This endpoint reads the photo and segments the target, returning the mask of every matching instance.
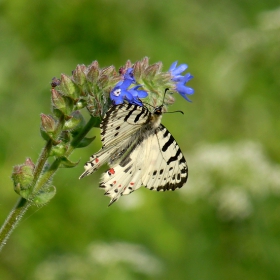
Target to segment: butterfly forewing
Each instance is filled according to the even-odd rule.
[[[104,148],[105,147],[112,145],[121,141],[129,141],[132,136],[147,122],[151,113],[144,107],[139,106],[125,103],[122,104],[117,106],[113,106],[109,109],[104,118],[101,124],[101,140]]]
[[[130,104],[125,103],[115,106],[111,106],[105,115],[102,121],[100,126],[101,130],[102,149],[98,152],[90,157],[90,159],[84,166],[85,170],[80,177],[81,178],[91,174],[104,164],[108,162],[113,162],[117,160],[121,157],[123,152],[128,149],[131,145],[132,140],[136,138],[137,132],[141,127],[143,125],[147,122],[151,114],[148,110],[143,107]]]

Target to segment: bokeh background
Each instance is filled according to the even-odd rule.
[[[148,55],[151,63],[162,61],[166,71],[175,60],[189,65],[189,71],[196,77],[188,84],[195,89],[191,104],[179,96],[171,110],[183,110],[186,115],[175,114],[165,115],[163,121],[182,148],[189,165],[189,181],[180,191],[169,193],[158,193],[141,189],[108,208],[109,199],[97,188],[101,171],[80,181],[78,177],[83,170],[83,164],[91,154],[100,148],[100,140],[96,141],[89,147],[75,151],[71,158],[82,162],[76,169],[60,169],[53,181],[58,193],[46,207],[30,209],[0,254],[0,279],[6,280],[117,279],[182,279],[202,280],[243,279],[249,280],[280,279],[280,117],[279,112],[280,106],[280,10],[279,1],[229,0],[176,0],[170,1],[86,0],[50,1],[1,0],[0,5],[0,166],[0,222],[3,222],[17,200],[10,178],[13,165],[23,163],[28,156],[35,162],[44,144],[39,132],[40,113],[50,113],[50,83],[53,76],[59,77],[61,73],[70,74],[77,64],[88,64],[97,59],[102,67],[114,65],[118,68],[128,59],[134,62]],[[99,129],[94,129],[91,134],[99,136]]]

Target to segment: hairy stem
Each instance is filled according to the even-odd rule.
[[[20,220],[27,210],[31,205],[27,200],[21,197],[19,199],[7,218],[4,223],[0,230],[0,251],[6,243],[7,241],[14,229],[16,227]]]

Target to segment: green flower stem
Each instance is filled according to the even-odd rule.
[[[35,195],[48,181],[52,177],[59,167],[62,159],[60,158],[55,159],[49,168],[42,174],[43,169],[48,158],[50,151],[52,147],[52,143],[50,139],[46,144],[39,158],[35,167],[34,173],[34,177],[32,194]],[[11,234],[29,207],[33,205],[32,199],[28,200],[21,197],[17,202],[4,223],[0,230],[0,251],[6,243]],[[100,122],[98,118],[91,117],[89,121],[78,135],[74,137],[65,155],[67,158],[88,133],[92,127],[98,127]],[[57,127],[57,132],[60,130],[64,123],[61,119],[59,123]]]
[[[25,199],[21,197],[17,202],[13,209],[12,210],[1,228],[0,233],[0,251],[1,251],[13,231],[27,210],[31,205],[32,204]]]
[[[43,150],[42,151],[40,156],[36,164],[34,172],[34,176],[33,183],[35,183],[37,182],[40,175],[41,174],[45,164],[49,156],[50,150],[51,152],[52,144],[52,140],[48,140]],[[33,186],[34,188],[34,185]]]
[[[44,186],[45,182],[45,181],[40,178],[42,171],[46,163],[48,158],[53,144],[51,139],[49,140],[48,140],[43,150],[42,151],[40,156],[36,164],[34,172],[34,177],[32,187],[32,194],[36,194],[40,187]],[[54,138],[56,138],[59,134],[65,122],[65,119],[63,115],[62,115],[59,120],[56,126],[56,128],[54,134]],[[38,188],[38,184],[39,182],[39,186]]]

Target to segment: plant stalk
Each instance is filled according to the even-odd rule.
[[[55,159],[48,169],[42,174],[44,167],[49,155],[52,145],[51,140],[49,140],[42,151],[40,156],[35,167],[34,173],[34,177],[33,192],[31,195],[31,197],[37,193],[54,174],[60,166],[61,160],[60,158]],[[33,200],[27,200],[21,196],[19,199],[5,221],[0,230],[0,252],[6,244],[11,234],[21,219],[28,209],[28,208],[33,205]],[[99,124],[99,119],[92,117],[78,135],[73,138],[67,151],[65,155],[67,158],[88,133],[92,127],[97,127]]]

